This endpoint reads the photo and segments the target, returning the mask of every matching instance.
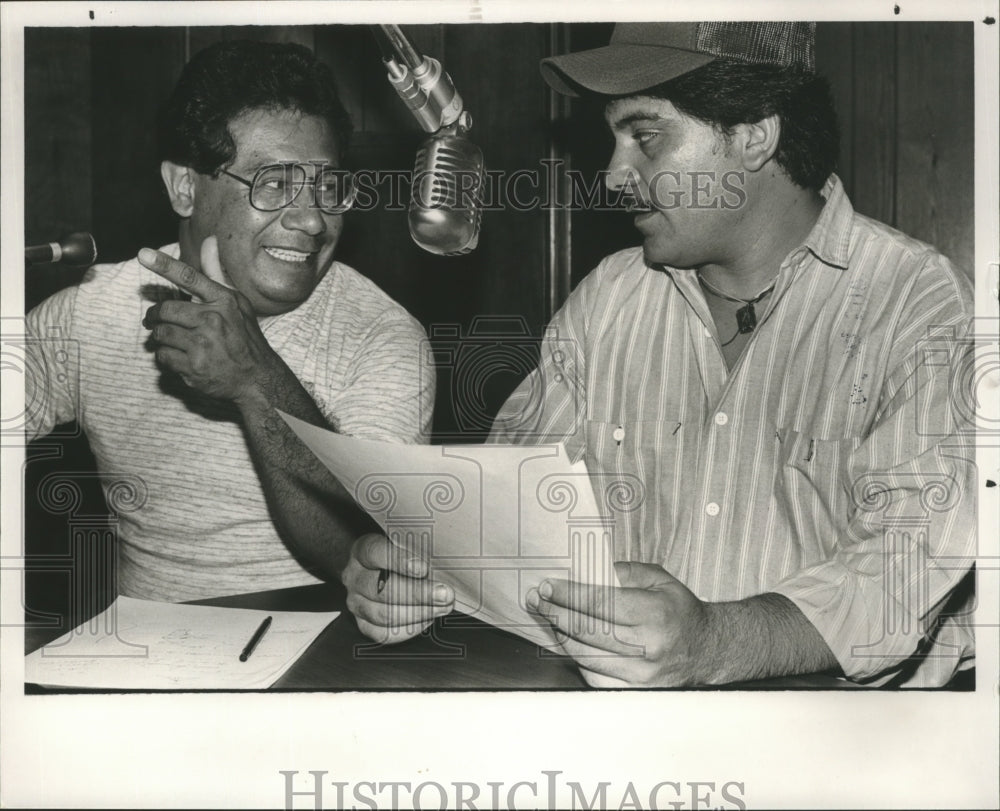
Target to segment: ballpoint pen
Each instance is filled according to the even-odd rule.
[[[239,657],[240,662],[246,662],[257,646],[270,626],[272,621],[272,616],[267,616],[261,623],[244,648]]]

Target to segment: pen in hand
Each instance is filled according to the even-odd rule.
[[[240,662],[246,662],[261,640],[268,629],[272,621],[272,616],[267,616],[256,630],[244,648],[239,657]]]

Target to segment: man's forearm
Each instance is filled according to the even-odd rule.
[[[338,575],[346,563],[351,545],[356,537],[377,527],[356,504],[340,483],[290,429],[275,409],[281,410],[314,425],[329,427],[326,419],[292,372],[286,368],[262,377],[251,395],[237,403],[257,471],[275,523],[284,540],[325,576]]]
[[[708,611],[708,627],[697,680],[701,684],[721,684],[782,676],[820,672],[838,667],[838,661],[818,631],[792,602],[782,595],[768,593],[738,601],[706,604]]]

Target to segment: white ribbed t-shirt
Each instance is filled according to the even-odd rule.
[[[161,278],[132,260],[91,269],[80,285],[58,292],[29,313],[26,388],[28,439],[44,436],[57,424],[77,419],[88,438],[109,504],[118,517],[118,591],[128,596],[177,601],[313,583],[318,579],[298,562],[275,532],[235,408],[184,387],[157,366],[142,319],[155,300],[176,296],[176,290]],[[426,335],[418,322],[374,284],[346,265],[335,263],[308,300],[292,312],[260,319],[263,333],[340,433],[366,438],[407,443],[427,442],[433,405],[434,375],[420,363]],[[176,244],[163,251],[177,257]]]

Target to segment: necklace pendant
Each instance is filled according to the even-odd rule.
[[[736,311],[736,317],[739,334],[745,334],[753,332],[757,323],[757,319],[752,302]]]

